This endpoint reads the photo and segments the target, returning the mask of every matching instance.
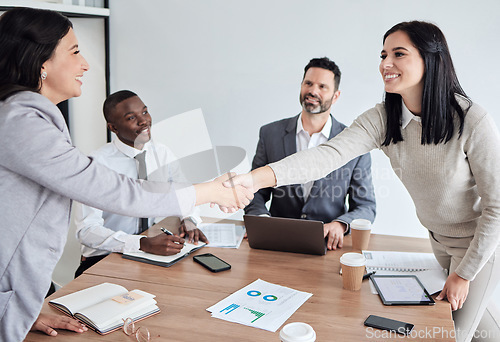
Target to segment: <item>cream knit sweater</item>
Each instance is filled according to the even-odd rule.
[[[446,143],[421,145],[421,124],[413,119],[402,131],[404,141],[386,146],[381,146],[385,138],[386,124],[386,112],[383,104],[379,104],[357,118],[352,125],[334,138],[316,148],[296,153],[280,161],[269,165],[275,173],[278,186],[301,183],[321,178],[356,157],[376,148],[381,149],[390,159],[392,167],[410,194],[414,202],[419,220],[430,231],[449,237],[474,237],[466,254],[455,272],[463,278],[473,280],[498,246],[500,238],[500,136],[494,122],[484,109],[474,103],[467,111],[462,137],[458,138],[458,128],[452,139]],[[468,102],[457,95],[457,99],[464,110],[468,108]]]

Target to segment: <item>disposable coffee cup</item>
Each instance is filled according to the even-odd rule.
[[[360,290],[365,269],[366,260],[363,254],[350,252],[349,253],[345,253],[341,256],[340,261],[342,269],[343,288],[348,290],[355,291]]]
[[[352,238],[352,246],[353,250],[361,251],[367,249],[369,244],[370,237],[371,231],[371,221],[364,219],[356,219],[351,222],[350,226]]]
[[[280,340],[283,342],[312,342],[316,341],[316,334],[313,328],[309,324],[300,322],[294,322],[288,324],[284,326],[280,332]]]

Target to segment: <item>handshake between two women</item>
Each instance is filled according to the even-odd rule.
[[[254,196],[253,194],[262,188],[276,185],[274,173],[270,167],[266,166],[254,170],[249,173],[237,175],[234,173],[229,173],[219,177],[210,183],[197,184],[196,187],[203,186],[208,190],[203,189],[197,190],[197,204],[209,202],[213,208],[215,204],[219,205],[220,210],[226,213],[233,213],[240,209],[244,209],[250,202]]]

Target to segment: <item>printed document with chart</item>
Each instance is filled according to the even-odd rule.
[[[274,284],[259,279],[234,293],[207,309],[207,311],[211,312],[213,317],[262,329],[274,332],[308,299],[312,296],[312,293],[308,293],[300,291]]]

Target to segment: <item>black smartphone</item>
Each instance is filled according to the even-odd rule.
[[[415,325],[408,323],[386,318],[374,315],[371,315],[365,320],[364,325],[366,326],[384,330],[393,331],[400,334],[404,335],[408,335],[412,330]]]
[[[193,257],[193,260],[213,272],[218,272],[231,269],[231,265],[221,259],[210,253],[204,253],[206,254],[197,255]]]

